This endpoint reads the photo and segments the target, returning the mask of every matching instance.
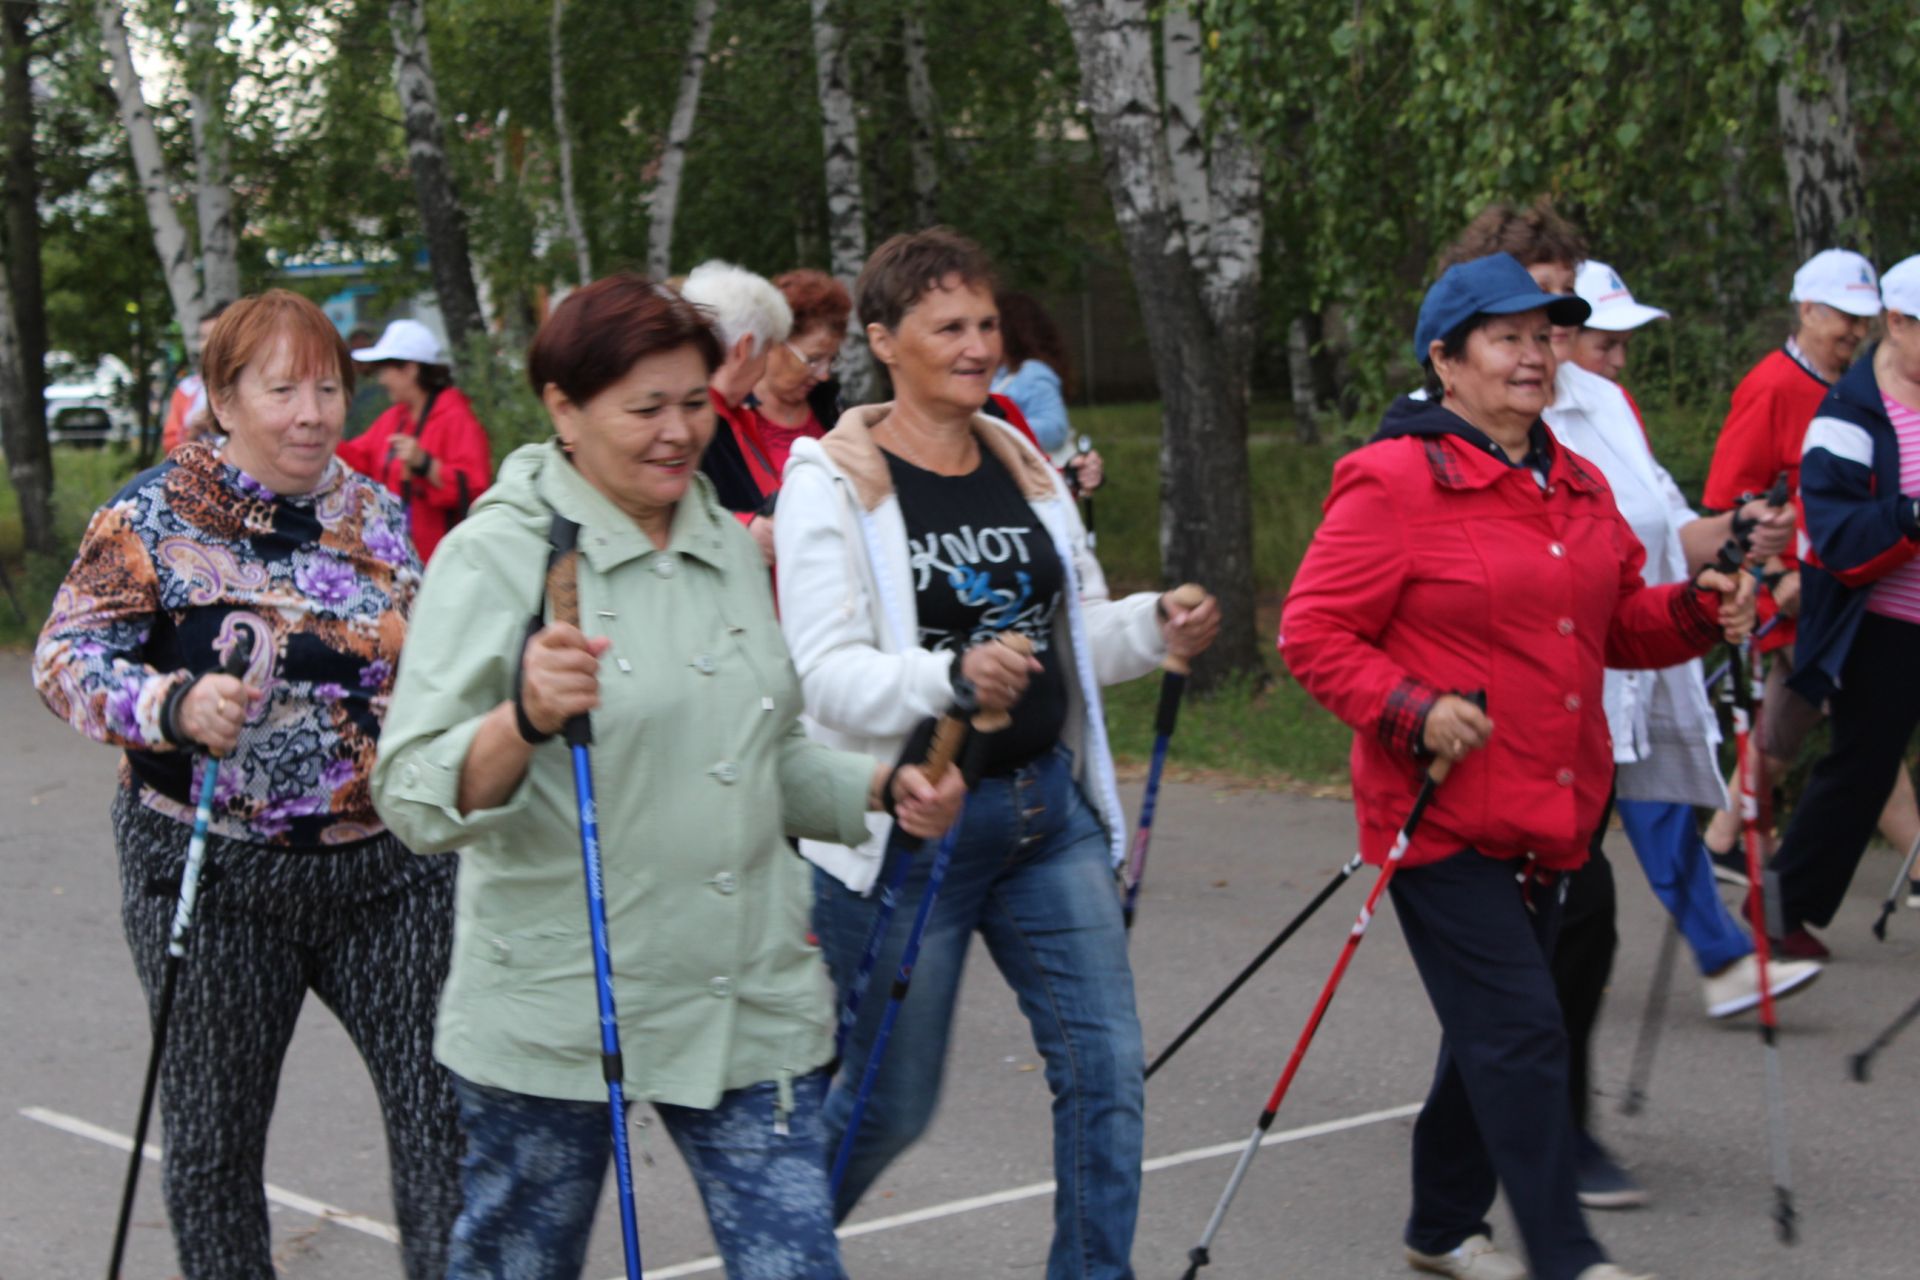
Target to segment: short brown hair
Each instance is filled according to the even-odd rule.
[[[709,374],[723,361],[719,341],[703,313],[682,297],[642,275],[629,272],[606,276],[570,293],[541,325],[528,354],[528,377],[537,396],[552,384],[577,405],[585,403],[625,376],[645,357],[691,344],[700,353]]]
[[[309,299],[283,289],[270,289],[256,296],[244,297],[222,309],[203,347],[200,370],[211,402],[229,397],[246,365],[264,356],[276,339],[283,336],[289,341],[294,377],[303,378],[332,374],[340,378],[350,398],[356,376],[346,343],[324,312]]]
[[[791,335],[797,337],[811,328],[820,327],[836,333],[845,329],[852,309],[851,297],[845,286],[824,271],[803,268],[785,272],[771,281],[786,299],[793,316]]]
[[[855,297],[861,322],[896,329],[905,313],[950,276],[958,275],[964,284],[992,292],[997,284],[990,257],[973,241],[949,227],[938,226],[916,232],[897,234],[886,241],[869,257],[855,284]]]
[[[1577,228],[1555,210],[1551,198],[1543,195],[1524,209],[1501,201],[1482,210],[1442,254],[1435,268],[1435,277],[1453,265],[1501,252],[1508,253],[1526,267],[1547,263],[1563,263],[1575,269],[1588,258],[1588,244]]]

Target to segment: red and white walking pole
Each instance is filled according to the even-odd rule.
[[[1412,807],[1345,942],[1334,967],[1253,1130],[1199,1242],[1189,1252],[1189,1265],[1181,1280],[1195,1280],[1200,1268],[1210,1263],[1210,1247],[1281,1106],[1350,963],[1372,921],[1377,905],[1402,860],[1439,784],[1444,781],[1454,762],[1443,756],[1429,766]],[[1471,701],[1485,710],[1485,693],[1471,694]]]

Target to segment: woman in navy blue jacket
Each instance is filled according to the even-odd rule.
[[[1806,924],[1828,925],[1843,899],[1920,715],[1920,558],[1920,323],[1920,255],[1899,263],[1883,277],[1886,336],[1831,389],[1804,438],[1800,490],[1811,554],[1804,557],[1796,666],[1789,685],[1814,703],[1830,701],[1833,734],[1828,752],[1816,765],[1773,864],[1779,875],[1783,929],[1788,943],[1802,942]]]

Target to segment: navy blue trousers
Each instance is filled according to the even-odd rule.
[[[1588,1229],[1577,1199],[1574,1165],[1574,1124],[1567,1102],[1569,1083],[1568,1038],[1549,965],[1561,908],[1561,884],[1520,883],[1524,863],[1493,859],[1468,848],[1440,862],[1399,871],[1389,885],[1403,932],[1442,1029],[1443,1038],[1429,1096],[1415,1125],[1413,1140],[1413,1204],[1404,1235],[1409,1246],[1427,1253],[1446,1253],[1476,1233],[1492,1234],[1487,1219],[1498,1187],[1504,1187],[1524,1242],[1533,1280],[1576,1280],[1582,1270],[1607,1259]]]

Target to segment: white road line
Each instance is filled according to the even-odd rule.
[[[399,1243],[398,1231],[389,1225],[269,1183],[265,1187],[266,1196],[272,1202],[390,1243]],[[131,1138],[66,1114],[37,1106],[20,1109],[21,1115],[67,1133],[97,1142],[123,1152],[131,1152],[133,1144]],[[162,1150],[154,1144],[145,1144],[142,1153],[145,1160],[158,1162]]]
[[[838,1237],[848,1239],[1052,1194],[1057,1184],[1049,1180],[861,1222],[839,1230]],[[267,1183],[266,1194],[274,1202],[391,1243],[398,1243],[398,1233],[392,1226]],[[1412,1103],[1269,1134],[1260,1141],[1262,1147],[1298,1142],[1416,1115],[1422,1104]],[[39,1107],[25,1107],[20,1112],[24,1117],[125,1152],[132,1150],[131,1138],[62,1113]],[[1142,1171],[1148,1173],[1239,1153],[1247,1146],[1244,1139],[1147,1159]],[[710,1255],[661,1269],[647,1268],[650,1280],[661,1280],[719,1271],[722,1262]],[[160,1149],[148,1143],[142,1155],[149,1160],[159,1160]]]
[[[1057,1184],[1050,1180],[857,1223],[836,1232],[842,1240],[1052,1194]],[[1262,1138],[1262,1148],[1301,1141],[1419,1114],[1422,1103],[1413,1103],[1275,1133]],[[1151,1158],[1143,1163],[1143,1171],[1148,1173],[1229,1155],[1237,1155],[1246,1148],[1246,1139]],[[648,1268],[646,1274],[653,1280],[663,1280],[721,1270],[720,1259],[709,1256],[659,1270]]]

